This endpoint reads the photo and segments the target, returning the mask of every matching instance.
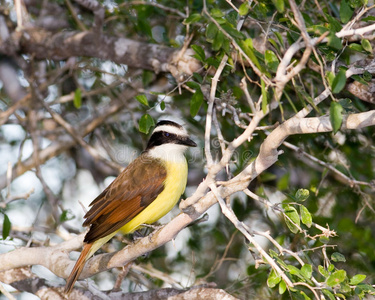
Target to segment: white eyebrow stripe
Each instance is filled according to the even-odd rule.
[[[188,135],[185,129],[183,127],[182,129],[174,126],[168,125],[162,125],[157,127],[156,127],[153,132],[154,133],[162,131],[181,136],[186,136]]]

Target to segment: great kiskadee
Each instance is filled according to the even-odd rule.
[[[85,220],[82,226],[89,226],[89,230],[85,236],[83,249],[66,283],[65,292],[69,293],[82,271],[86,262],[101,246],[107,242],[118,232],[125,234],[132,233],[144,224],[150,224],[155,222],[171,210],[176,204],[186,187],[188,167],[184,153],[188,147],[196,147],[196,143],[190,139],[186,130],[177,123],[163,120],[157,123],[144,152],[126,167],[112,183],[90,204],[91,208],[84,216]]]

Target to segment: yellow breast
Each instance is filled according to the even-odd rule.
[[[165,161],[165,166],[167,171],[167,175],[164,184],[164,189],[153,202],[140,213],[120,229],[121,233],[127,234],[132,232],[139,228],[143,224],[152,224],[169,212],[176,204],[180,198],[186,187],[188,169],[186,159],[182,162]]]
[[[86,257],[86,261],[90,257],[104,244],[108,241],[118,232],[125,234],[131,233],[138,229],[143,224],[152,224],[169,212],[176,204],[180,198],[186,187],[188,169],[186,159],[180,162],[166,161],[165,164],[167,171],[167,176],[164,185],[164,189],[155,200],[140,213],[119,230],[94,242],[94,243]]]

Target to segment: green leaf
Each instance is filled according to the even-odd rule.
[[[330,264],[328,267],[328,271],[331,272],[332,272],[335,268],[334,264]]]
[[[71,210],[69,209],[65,210],[64,209],[60,216],[60,222],[62,223],[66,221],[72,220],[75,216]]]
[[[163,112],[165,109],[165,103],[166,102],[162,101],[160,103],[160,108]]]
[[[306,264],[302,266],[301,271],[303,275],[306,279],[310,279],[312,275],[312,266],[310,264]]]
[[[190,81],[186,83],[187,86],[195,90],[201,89],[200,88],[200,84],[197,84],[199,83],[192,81]]]
[[[194,51],[195,53],[196,54],[192,56],[194,57],[200,61],[203,62],[205,62],[206,58],[205,57],[205,53],[202,47],[198,45],[191,45],[191,47]]]
[[[353,108],[353,104],[351,100],[352,99],[347,98],[343,98],[339,100],[339,102],[342,106],[345,111],[351,111]],[[322,177],[323,179],[323,176]]]
[[[352,75],[351,78],[358,82],[367,86],[368,84],[369,83],[365,81],[361,76],[357,75]]]
[[[347,0],[342,0],[340,6],[340,16],[341,22],[345,24],[346,23],[350,20],[354,12],[354,10],[349,4]]]
[[[300,207],[300,211],[301,219],[302,223],[306,225],[309,229],[311,227],[312,223],[312,218],[311,214],[307,208],[305,206],[301,205]]]
[[[82,103],[81,89],[79,88],[77,88],[74,93],[73,104],[75,108],[79,109],[81,107]]]
[[[276,30],[274,33],[278,40],[279,44],[283,46],[284,44],[284,40],[283,36],[280,32],[276,32]]]
[[[365,281],[366,275],[360,274],[356,274],[358,275],[353,276],[350,280],[349,284],[352,285],[357,285],[363,281],[364,279]]]
[[[287,268],[288,268],[290,273],[293,275],[301,275],[300,270],[294,266],[292,265],[288,265]]]
[[[242,47],[244,51],[251,61],[255,64],[258,69],[262,71],[262,68],[257,58],[254,53],[253,43],[251,38],[249,38],[247,39],[241,43]]]
[[[291,173],[285,173],[285,174],[281,176],[277,182],[277,189],[282,190],[287,190],[289,188],[290,174]]]
[[[375,294],[375,289],[370,285],[360,283],[360,284],[357,285],[355,289],[355,294],[359,296],[360,299],[364,298],[364,297],[366,294],[367,293]]]
[[[267,66],[274,72],[276,72],[279,64],[279,61],[276,55],[273,51],[269,50],[266,50],[265,53],[265,61]]]
[[[292,265],[287,265],[287,269],[289,270],[290,274],[294,275],[304,280],[304,277],[301,271],[302,270],[300,270],[296,267]]]
[[[217,51],[221,49],[222,45],[223,45],[224,39],[225,38],[223,33],[220,31],[218,31],[215,38],[214,39],[212,45],[212,49],[213,51]]]
[[[362,39],[361,42],[361,44],[364,50],[370,53],[372,53],[373,52],[371,44],[368,39]]]
[[[281,52],[280,46],[274,39],[270,38],[269,37],[268,42],[271,43],[274,48],[279,52]]]
[[[224,49],[225,53],[229,56],[228,62],[229,64],[231,60],[233,63],[233,59],[231,57],[231,45],[229,39],[225,37],[223,42],[222,49],[223,51]],[[233,64],[232,64],[233,66],[235,65]],[[234,66],[233,69],[235,69]]]
[[[349,0],[349,5],[354,9],[356,9],[362,6],[363,5],[365,5],[366,6],[368,2],[368,0]]]
[[[344,255],[338,252],[334,252],[333,254],[332,252],[331,259],[332,261],[337,262],[346,262],[346,259]]]
[[[341,50],[343,48],[341,39],[336,36],[335,32],[331,32],[327,37],[328,42],[327,43],[328,46],[336,50]]]
[[[227,13],[225,13],[225,20],[235,28],[236,28],[238,20],[238,14],[234,11],[232,10]],[[248,1],[244,1],[242,2],[246,2]]]
[[[240,16],[244,16],[248,14],[249,10],[249,6],[247,1],[245,1],[245,2],[241,4],[239,8],[239,12]]]
[[[300,290],[300,294],[304,297],[304,300],[311,300],[311,298],[306,295],[305,292],[301,291]]]
[[[221,18],[225,15],[224,14],[221,10],[217,8],[212,8],[210,12],[212,17],[217,18]]]
[[[350,47],[348,48],[354,51],[361,52],[363,52],[363,50],[364,50],[362,46],[356,43],[351,43],[348,47]]]
[[[329,70],[326,74],[326,77],[328,82],[331,87],[332,87],[333,81],[335,77],[334,73],[330,71]]]
[[[277,258],[278,256],[278,255],[274,250],[270,249],[269,251],[269,255],[273,258]]]
[[[343,109],[340,103],[332,101],[330,107],[330,122],[331,122],[334,134],[336,134],[340,128],[342,124],[343,121],[343,117],[342,113]]]
[[[366,70],[362,75],[364,80],[366,81],[366,83],[371,81],[372,79],[372,74]],[[367,83],[366,85],[368,85]]]
[[[155,125],[154,121],[150,115],[148,114],[146,114],[142,116],[139,121],[139,131],[143,133],[148,134],[149,131],[151,127]]]
[[[186,25],[198,22],[201,18],[201,15],[196,13],[192,14],[182,22],[184,23],[182,24]]]
[[[265,87],[265,83],[263,79],[261,79],[261,84],[262,100],[262,110],[264,114],[266,114],[268,101],[267,92],[266,88]]]
[[[322,289],[323,294],[324,294],[331,300],[336,300],[336,298],[334,296],[330,291],[326,289]]]
[[[282,260],[279,258],[277,257],[275,258],[277,262],[281,267],[286,268],[287,268],[287,264]]]
[[[345,280],[347,275],[345,270],[338,270],[333,273],[327,278],[326,282],[328,286],[333,287],[339,284]]]
[[[139,95],[135,96],[136,100],[140,103],[148,107],[149,107],[149,104],[147,98],[144,94]]]
[[[151,38],[152,38],[152,30],[149,22],[148,21],[148,20],[142,18],[138,18],[137,24],[138,28],[138,32],[141,32],[147,36]]]
[[[193,74],[193,78],[199,82],[201,85],[203,82],[203,77],[198,73],[194,72]]]
[[[336,17],[332,17],[331,15],[327,14],[325,14],[325,16],[328,20],[329,25],[328,28],[330,31],[334,32],[338,32],[342,29],[342,25],[341,24],[337,19]]]
[[[340,291],[342,293],[350,293],[352,289],[351,288],[347,281],[346,281],[340,284],[339,292]],[[339,297],[340,294],[336,294],[336,297]],[[345,297],[341,297],[344,299],[345,299]]]
[[[283,13],[284,11],[284,6],[285,8],[284,1],[285,0],[272,0],[272,1],[276,8],[279,13]]]
[[[309,194],[309,190],[305,189],[298,189],[295,196],[297,201],[304,202],[307,198],[308,200]]]
[[[4,212],[3,216],[4,215],[3,224],[2,237],[4,241],[9,235],[11,228],[11,223],[9,217]]]
[[[325,277],[328,277],[329,275],[329,273],[323,266],[319,265],[318,267],[319,273]]]
[[[269,275],[267,280],[267,284],[269,288],[273,288],[280,282],[281,278],[282,277],[278,274],[272,269]]]
[[[206,37],[208,42],[213,42],[213,41],[217,34],[218,30],[217,26],[213,23],[209,23],[207,27],[206,28]]]
[[[285,220],[286,223],[290,231],[294,233],[297,233],[299,229],[298,228],[296,225],[300,226],[300,219],[296,209],[293,206],[287,205],[284,208],[284,212],[286,216],[284,216]]]
[[[227,33],[236,38],[243,39],[245,39],[245,35],[237,30],[238,29],[233,28],[231,25],[227,24],[223,24],[222,27]]]
[[[368,16],[364,18],[361,18],[361,21],[366,22],[374,22],[375,20],[375,16]]]
[[[190,113],[192,117],[195,117],[197,114],[203,102],[203,94],[200,88],[198,88],[192,97],[191,101],[190,102]]]
[[[142,74],[142,82],[144,86],[146,86],[154,80],[155,75],[156,74],[152,72],[147,70],[144,70]]]
[[[279,292],[280,296],[282,294],[286,291],[286,284],[284,280],[281,280],[279,284]]]

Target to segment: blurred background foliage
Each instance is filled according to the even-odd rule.
[[[32,104],[16,111],[0,128],[0,169],[2,176],[1,209],[3,239],[0,244],[0,252],[7,252],[15,247],[41,245],[61,242],[67,232],[76,233],[84,231],[81,225],[84,209],[92,200],[118,173],[119,169],[137,156],[146,145],[147,133],[158,119],[172,118],[186,127],[200,147],[189,154],[189,175],[188,186],[183,199],[192,194],[205,175],[204,136],[208,93],[212,78],[224,55],[230,57],[218,81],[216,107],[217,121],[225,140],[230,141],[240,135],[251,119],[253,113],[244,91],[256,102],[262,93],[261,78],[239,55],[234,43],[240,47],[266,78],[274,79],[280,61],[292,44],[301,40],[301,33],[295,22],[289,2],[283,0],[261,1],[118,1],[107,0],[99,3],[105,10],[102,34],[162,45],[178,49],[188,40],[194,55],[202,64],[201,70],[178,81],[170,74],[138,69],[93,57],[71,57],[67,59],[36,59],[28,53],[1,54],[1,66],[10,65],[20,86],[19,91],[31,92],[35,99]],[[369,127],[358,130],[340,130],[336,133],[322,133],[290,136],[287,141],[298,147],[298,152],[282,145],[278,162],[251,183],[250,190],[274,203],[286,201],[299,212],[302,204],[312,215],[312,221],[337,233],[336,237],[323,237],[321,230],[301,224],[303,231],[292,232],[287,225],[283,215],[241,192],[231,198],[232,207],[238,218],[255,231],[267,231],[284,248],[293,252],[312,268],[313,275],[322,285],[326,299],[363,297],[362,291],[373,293],[375,265],[374,155],[374,129]],[[366,0],[342,0],[338,1],[296,1],[310,37],[319,37],[326,32],[328,41],[317,46],[306,68],[286,83],[277,109],[272,110],[261,122],[252,140],[238,147],[229,168],[218,174],[218,180],[226,180],[237,174],[257,156],[261,144],[272,129],[308,105],[328,86],[334,92],[313,110],[309,117],[330,114],[331,102],[339,103],[344,114],[374,110],[374,105],[347,91],[345,84],[356,82],[366,85],[372,84],[372,73],[367,71],[347,79],[339,76],[339,69],[368,65],[373,61],[373,31],[368,36],[339,38],[334,34],[350,23],[353,28],[371,25],[375,20],[375,11]],[[270,267],[259,262],[260,258],[253,247],[221,213],[217,204],[208,211],[208,221],[193,224],[179,234],[175,242],[160,248],[137,261],[148,273],[133,268],[121,287],[125,290],[136,291],[167,286],[187,287],[212,281],[238,299],[314,299],[314,294],[303,285],[285,292],[279,279],[273,280]],[[96,15],[77,1],[42,1],[24,0],[29,24],[38,27],[44,21],[57,26],[50,32],[92,30]],[[105,159],[96,160],[79,144],[73,143],[63,151],[56,151],[38,170],[33,168],[9,183],[5,180],[8,167],[21,162],[35,152],[32,135],[37,134],[38,148],[45,149],[57,142],[62,144],[67,135],[65,130],[54,121],[45,106],[56,112],[79,133],[91,122],[98,120],[98,125],[84,136],[84,141],[98,151]],[[17,28],[14,2],[2,0],[1,15]],[[95,276],[100,287],[111,289],[120,269]],[[3,80],[0,86],[0,109],[5,111],[15,104]],[[327,282],[329,275],[344,269],[347,274],[338,287]],[[289,254],[274,256],[285,264],[301,269],[300,263]],[[215,130],[212,134],[212,151],[215,159],[221,158],[220,144]],[[289,270],[288,275],[293,282],[302,282],[314,286],[310,279]],[[350,178],[364,183],[351,185],[326,167],[333,167]],[[119,237],[103,250],[112,251],[124,247],[123,237]],[[257,236],[259,242],[266,251],[278,251],[265,237]],[[356,274],[367,275],[362,287],[348,281]],[[296,192],[300,189],[309,190],[309,198],[303,202],[296,200]],[[267,97],[262,99],[266,106],[274,97],[274,87],[267,84]],[[121,108],[101,119],[114,103],[120,103]],[[36,129],[30,126],[30,110],[37,114]],[[298,63],[306,50],[302,47],[293,58]],[[164,223],[171,219],[169,215],[160,222]],[[6,203],[13,196],[21,198]],[[176,206],[171,215],[179,214]],[[311,155],[316,161],[306,157],[304,153]],[[36,270],[44,276],[46,271]],[[333,253],[341,253],[338,259]]]

